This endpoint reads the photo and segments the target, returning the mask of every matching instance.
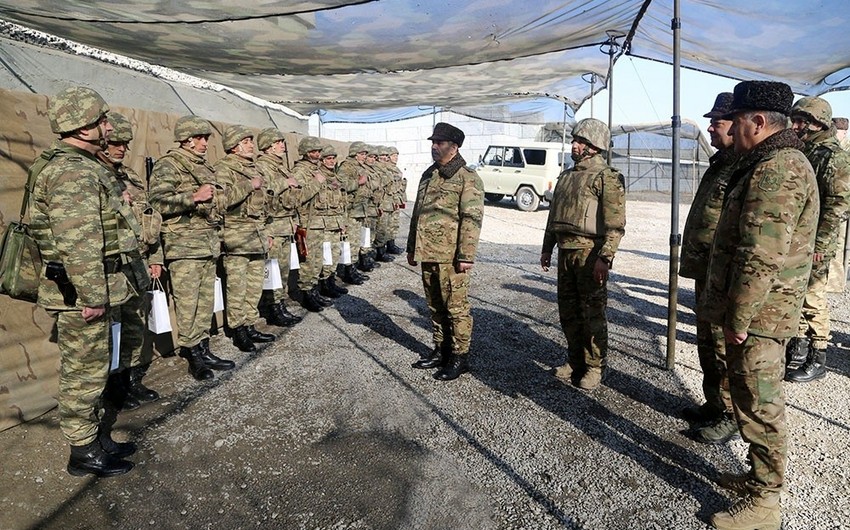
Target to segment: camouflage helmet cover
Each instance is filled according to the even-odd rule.
[[[333,145],[327,145],[322,148],[321,153],[321,159],[323,159],[332,156],[336,157],[337,156],[337,152]]]
[[[61,91],[48,102],[48,116],[52,131],[57,134],[68,133],[96,123],[105,114],[109,111],[109,107],[103,98],[94,90],[80,86],[74,86]]]
[[[827,100],[817,97],[802,97],[792,106],[791,115],[803,115],[816,122],[824,128],[829,128],[832,123],[832,108]]]
[[[284,133],[278,129],[274,128],[266,128],[261,131],[257,137],[257,147],[259,150],[264,151],[273,145],[273,143],[279,140],[284,140]]]
[[[308,136],[301,139],[298,145],[299,156],[305,156],[308,152],[317,150],[320,151],[323,147],[320,139],[316,137],[312,136]]]
[[[174,132],[174,140],[178,142],[184,141],[196,136],[209,136],[213,132],[211,124],[205,119],[192,115],[189,115],[179,118],[175,125]]]
[[[388,152],[388,154],[392,155],[393,154],[399,154],[399,152],[397,148],[393,146],[391,146],[387,148]]]
[[[586,118],[578,122],[572,130],[572,134],[573,138],[580,138],[587,141],[594,147],[600,150],[607,151],[610,147],[610,132],[606,124],[598,119],[590,118]]]
[[[361,152],[368,152],[368,146],[364,142],[360,141],[356,141],[349,145],[349,156],[353,156]]]
[[[367,152],[367,156],[378,156],[380,152],[380,150],[379,146],[375,145],[367,144],[366,147]]]
[[[222,138],[223,147],[225,151],[229,151],[237,146],[245,138],[254,137],[254,133],[247,127],[240,125],[230,125],[224,130]]]
[[[117,143],[120,142],[130,142],[133,138],[132,126],[129,120],[123,115],[114,111],[110,111],[107,116],[109,121],[113,128],[112,132],[108,135],[108,141]]]

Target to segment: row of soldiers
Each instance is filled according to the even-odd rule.
[[[38,304],[56,316],[61,362],[58,399],[61,431],[72,448],[67,469],[73,475],[115,476],[130,471],[134,465],[125,458],[137,451],[133,442],[114,442],[110,433],[119,411],[160,397],[142,383],[152,360],[152,352],[143,350],[147,305],[145,293],[162,280],[167,267],[176,319],[179,355],[187,360],[189,373],[198,381],[214,378],[213,370],[231,370],[236,364],[211,352],[209,339],[218,271],[223,271],[226,327],[237,349],[256,352],[255,343],[274,341],[275,335],[255,329],[261,314],[271,326],[292,326],[301,320],[285,307],[291,266],[298,269],[295,298],[309,311],[320,312],[348,290],[335,282],[337,277],[350,284],[362,284],[380,261],[390,261],[403,251],[394,242],[407,183],[397,165],[398,150],[352,142],[347,158],[338,164],[336,150],[315,137],[304,137],[298,144],[299,159],[290,171],[283,132],[266,128],[256,136],[247,126],[228,126],[221,137],[225,156],[211,165],[206,157],[213,128],[209,121],[191,115],[180,118],[173,129],[176,146],[154,163],[147,182],[123,163],[134,135],[129,119],[112,110],[95,90],[73,86],[50,99],[48,108],[51,130],[60,137],[35,160],[28,173],[30,222],[45,265],[39,281]],[[267,260],[277,259],[282,287],[263,291]],[[112,347],[120,351],[118,367],[109,373]],[[114,346],[113,323],[120,323],[120,344]]]

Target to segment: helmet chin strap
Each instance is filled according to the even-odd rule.
[[[70,136],[80,141],[87,143],[91,145],[98,146],[103,151],[107,150],[108,145],[105,132],[99,123],[96,127],[100,135],[97,138],[91,139],[84,138],[80,136],[79,131]]]

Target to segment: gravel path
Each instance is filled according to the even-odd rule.
[[[487,205],[481,248],[472,283],[474,327],[471,373],[452,383],[435,382],[428,371],[411,370],[410,363],[431,347],[428,317],[418,273],[400,260],[384,266],[331,309],[311,315],[253,357],[237,352],[223,336],[212,341],[221,355],[238,361],[238,368],[206,384],[192,381],[179,358],[158,359],[147,381],[165,395],[161,401],[122,415],[119,434],[141,441],[133,473],[107,480],[73,478],[63,471],[67,456],[54,412],[0,434],[2,456],[0,528],[62,528],[523,529],[703,529],[710,514],[728,505],[729,497],[712,482],[719,472],[743,470],[746,445],[702,446],[686,437],[676,411],[700,397],[701,374],[696,356],[692,281],[681,280],[676,368],[665,370],[669,220],[670,208],[665,203],[630,201],[629,220],[610,285],[610,372],[602,388],[590,394],[556,381],[547,372],[564,360],[564,339],[557,321],[554,272],[543,273],[537,264],[547,210],[523,214],[506,202]],[[829,375],[815,384],[787,386],[791,435],[787,493],[783,497],[786,530],[850,528],[850,468],[845,463],[850,425],[850,363],[845,345],[850,344],[850,314],[846,294],[831,296],[835,337],[829,351]]]

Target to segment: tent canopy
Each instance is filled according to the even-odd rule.
[[[539,0],[532,5],[506,0],[381,0],[230,3],[219,0],[178,2],[151,0],[118,3],[108,0],[57,3],[51,0],[0,0],[0,18],[101,49],[195,75],[307,113],[320,109],[342,110],[387,109],[425,105],[470,107],[554,97],[576,110],[590,95],[589,74],[597,74],[596,91],[605,85],[609,56],[602,49],[610,31],[620,34],[625,54],[666,62],[672,61],[671,6],[668,0]],[[682,66],[740,79],[774,79],[788,82],[797,93],[812,95],[850,87],[850,39],[845,39],[850,13],[843,0],[799,2],[712,0],[691,0],[682,3]]]

